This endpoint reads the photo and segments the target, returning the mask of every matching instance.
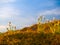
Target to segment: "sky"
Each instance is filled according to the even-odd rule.
[[[6,28],[9,21],[10,21],[15,25],[17,26],[17,30],[18,29],[25,27],[30,26],[37,23],[37,19],[40,15],[44,15],[46,18],[51,19],[53,18],[51,17],[57,17],[55,18],[60,19],[60,0],[0,0],[0,32],[3,32],[7,31]]]

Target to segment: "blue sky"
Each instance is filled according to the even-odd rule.
[[[49,19],[54,16],[59,19],[60,19],[59,15],[60,17],[60,0],[0,0],[0,31],[3,32],[7,30],[5,29],[7,25],[8,22],[10,21],[15,25],[17,26],[17,29],[24,27],[29,26],[36,23],[37,21],[37,17],[41,15],[43,15],[47,18],[48,16]]]

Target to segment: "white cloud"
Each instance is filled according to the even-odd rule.
[[[15,2],[17,0],[0,0],[0,3],[4,3]]]
[[[5,32],[6,30],[6,26],[4,25],[0,25],[0,32]]]
[[[39,13],[39,15],[60,15],[60,8],[55,8],[57,9],[47,10]]]
[[[0,18],[7,18],[18,15],[20,14],[19,10],[16,9],[10,6],[4,6],[0,8]]]
[[[0,24],[0,29],[2,29],[6,27],[2,25],[1,26]]]

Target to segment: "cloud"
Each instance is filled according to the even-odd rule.
[[[15,7],[8,6],[4,6],[0,8],[0,18],[8,18],[14,16],[16,16],[20,14],[19,10],[14,8]]]
[[[47,10],[39,13],[39,15],[60,15],[60,8],[55,8],[57,9]]]
[[[4,25],[0,25],[0,32],[5,32],[6,30],[6,26]]]
[[[0,29],[2,29],[6,27],[2,25],[1,26],[0,24]]]
[[[0,0],[0,3],[4,3],[15,2],[17,0]]]

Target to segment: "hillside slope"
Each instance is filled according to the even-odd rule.
[[[0,45],[60,45],[60,20],[51,22],[43,24],[39,25],[42,26],[40,29],[41,30],[43,31],[39,33],[37,31],[38,29],[37,30],[38,24],[34,24],[33,26],[27,27],[24,28],[19,30],[13,31],[8,31],[4,33],[0,34]],[[54,34],[52,33],[51,32],[49,25],[52,27],[52,30],[55,29],[56,30]],[[53,27],[56,23],[57,24],[58,21],[59,23],[59,25],[57,25],[54,27]],[[43,29],[44,30],[42,30],[42,29]],[[46,32],[46,33],[45,34],[45,32]],[[49,34],[49,32],[50,32],[50,33]]]

